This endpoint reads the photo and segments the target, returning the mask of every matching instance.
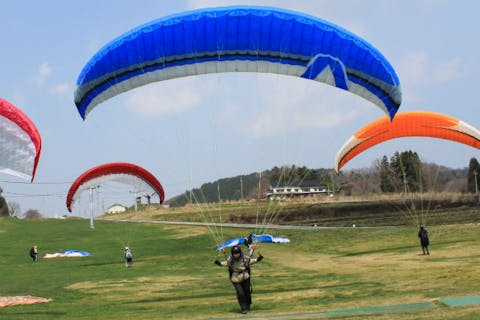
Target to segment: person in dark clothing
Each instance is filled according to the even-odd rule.
[[[127,268],[132,266],[133,262],[133,255],[129,247],[127,247],[129,246],[125,247],[124,253],[125,265]]]
[[[429,248],[428,250],[429,241],[428,232],[422,224],[419,228],[418,237],[420,240],[421,245],[423,252],[424,256],[425,254],[429,255]]]
[[[250,271],[250,265],[259,262],[263,260],[263,256],[260,254],[255,260],[245,254],[244,254],[239,246],[233,246],[231,250],[231,256],[227,260],[223,261],[215,260],[214,263],[220,266],[225,266],[229,268],[230,280],[235,288],[239,305],[241,309],[241,313],[245,314],[249,312],[252,301],[251,294]]]
[[[38,253],[37,246],[35,245],[31,247],[29,253],[30,256],[34,262],[38,260]]]

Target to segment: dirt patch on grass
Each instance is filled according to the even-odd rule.
[[[99,294],[103,293],[122,292],[131,292],[137,295],[143,291],[160,291],[169,290],[178,286],[188,281],[197,280],[197,278],[191,277],[171,276],[169,277],[143,277],[131,279],[119,280],[109,280],[96,282],[90,281],[76,283],[66,287],[66,289],[83,291],[82,292]]]
[[[65,288],[72,290],[76,290],[89,295],[84,301],[92,301],[91,295],[100,296],[102,300],[117,303],[126,303],[144,305],[150,307],[177,307],[199,305],[211,305],[220,304],[224,302],[225,297],[222,293],[212,294],[209,288],[203,288],[199,289],[204,280],[202,277],[179,276],[168,276],[164,277],[145,277],[127,280],[92,282],[88,281],[73,284]],[[231,295],[232,300],[235,295]]]
[[[279,302],[287,300],[302,298],[318,298],[320,299],[326,295],[326,290],[319,288],[312,288],[310,289],[306,289],[290,291],[280,292],[280,291],[273,294],[258,294],[255,296],[255,300],[262,301],[272,301]]]
[[[101,296],[103,300],[114,302],[144,302],[151,303],[157,301],[173,300],[172,302],[176,301],[176,297],[179,292],[186,291],[189,287],[193,286],[197,287],[201,280],[194,277],[182,276],[170,276],[166,277],[146,277],[124,280],[114,280],[95,282],[88,281],[72,284],[65,289],[75,290],[92,295],[96,295]]]
[[[279,269],[297,269],[311,271],[315,271],[321,273],[330,273],[332,270],[332,260],[335,256],[324,254],[308,254],[289,251],[283,251],[270,251],[267,257],[269,261],[270,260],[274,261],[275,265],[279,265]]]
[[[173,230],[176,234],[171,237],[171,238],[176,239],[183,239],[193,237],[210,233],[207,227],[195,227],[189,226],[185,227],[175,226],[164,226],[163,228],[167,230]]]

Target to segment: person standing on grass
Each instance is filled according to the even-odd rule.
[[[230,279],[236,291],[238,302],[241,308],[240,313],[245,314],[250,311],[250,307],[252,303],[251,293],[250,270],[250,265],[262,261],[264,257],[260,254],[255,260],[243,253],[239,246],[233,246],[231,250],[231,255],[227,260],[223,261],[215,260],[214,262],[216,265],[228,267],[229,271]]]
[[[129,247],[127,247],[129,246],[125,247],[124,254],[125,264],[127,268],[132,266],[133,260],[133,255]]]
[[[38,252],[37,245],[35,245],[30,248],[29,254],[33,261],[34,262],[38,260]]]
[[[429,243],[428,231],[425,228],[423,224],[421,224],[419,228],[418,237],[420,240],[421,245],[423,252],[424,256],[425,254],[429,255],[429,251],[428,247]]]

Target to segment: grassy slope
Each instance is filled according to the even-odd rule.
[[[90,230],[86,220],[58,220],[26,221],[0,218],[0,242],[2,281],[0,292],[1,296],[30,295],[53,298],[54,302],[35,305],[0,308],[0,319],[152,319],[181,319],[217,317],[237,317],[237,305],[232,286],[228,283],[226,271],[213,265],[212,261],[217,257],[212,249],[214,242],[207,229],[199,227],[182,227],[97,221],[95,230]],[[438,307],[427,314],[421,313],[371,316],[365,318],[380,319],[474,319],[480,311],[480,306],[455,308],[447,307],[438,302],[439,298],[479,294],[480,227],[477,223],[430,227],[432,256],[421,256],[415,228],[409,227],[366,229],[317,230],[309,232],[279,231],[277,235],[290,237],[293,242],[287,245],[262,245],[259,249],[266,258],[261,264],[253,266],[254,288],[254,315],[279,314],[415,302],[434,301]],[[47,260],[43,259],[33,264],[28,256],[28,250],[33,243],[37,243],[41,254],[69,249],[80,249],[92,252],[94,257]],[[135,255],[134,268],[126,269],[123,264],[122,249],[127,242],[132,247]],[[223,237],[240,236],[243,231],[223,229]]]
[[[458,223],[469,223],[478,221],[478,200],[474,195],[462,194],[437,194],[388,195],[383,197],[358,198],[354,197],[329,197],[298,199],[291,199],[287,201],[243,201],[208,204],[194,204],[186,206],[166,209],[155,205],[141,207],[136,215],[132,210],[122,214],[106,215],[107,219],[151,219],[175,221],[224,222],[263,224],[267,223],[297,225],[342,226],[350,226],[354,223],[358,226],[411,226],[423,223],[427,225],[436,225]]]

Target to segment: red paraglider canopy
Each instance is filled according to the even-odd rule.
[[[143,168],[131,163],[116,162],[114,163],[109,163],[97,166],[88,170],[79,176],[73,183],[68,191],[66,205],[70,213],[72,203],[82,191],[87,189],[92,185],[97,185],[96,179],[104,177],[108,180],[119,180],[114,178],[119,176],[126,177],[130,176],[142,180],[158,194],[160,200],[160,204],[163,203],[165,197],[163,188],[159,181],[148,171]],[[112,179],[108,179],[108,177],[112,177]]]
[[[29,179],[33,181],[34,179],[41,151],[41,138],[37,128],[25,113],[7,101],[0,98],[0,171],[3,172]]]

